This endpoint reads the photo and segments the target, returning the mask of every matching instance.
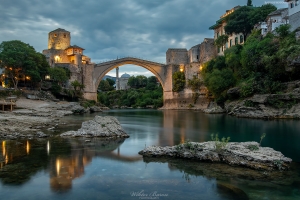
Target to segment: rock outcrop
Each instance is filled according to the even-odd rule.
[[[201,161],[220,162],[226,163],[230,165],[241,166],[259,170],[284,170],[289,169],[289,165],[292,161],[291,159],[286,157],[280,152],[268,147],[259,147],[259,144],[256,142],[228,143],[225,148],[220,149],[216,149],[216,143],[214,141],[201,143],[189,142],[175,146],[169,147],[170,146],[164,147],[152,146],[148,147],[138,153],[146,157],[176,157],[189,159],[193,159]]]
[[[106,116],[107,117],[98,116],[94,116],[96,117],[92,120],[87,121],[82,123],[82,127],[77,131],[69,131],[62,134],[59,136],[83,137],[96,137],[117,138],[125,138],[129,137],[122,128],[118,120],[114,117]]]

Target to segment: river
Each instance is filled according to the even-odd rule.
[[[9,141],[1,141],[0,155],[3,161],[0,165],[0,191],[1,199],[142,199],[207,199],[212,200],[235,199],[300,199],[300,130],[300,123],[296,120],[273,120],[269,121],[237,118],[225,115],[207,115],[200,112],[188,111],[127,110],[111,110],[98,114],[104,116],[109,115],[117,118],[130,138],[113,141],[102,140],[95,138],[88,142],[84,138],[70,139],[55,137],[44,139]],[[137,153],[146,146],[155,145],[167,146],[180,144],[188,140],[202,142],[210,140],[210,134],[217,134],[221,137],[230,137],[230,141],[238,142],[249,141],[260,141],[260,136],[266,132],[266,137],[262,140],[261,145],[271,147],[281,152],[286,156],[293,159],[291,170],[284,172],[265,172],[230,166],[225,164],[207,163],[177,159],[144,159]],[[95,114],[68,116],[64,119],[69,123],[59,126],[57,131],[50,133],[54,135],[67,130],[78,129],[83,121],[93,118]]]

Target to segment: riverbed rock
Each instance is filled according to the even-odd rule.
[[[118,138],[120,137],[125,138],[129,137],[122,128],[119,122],[115,117],[107,116],[104,117],[100,116],[94,116],[96,117],[92,120],[86,121],[82,123],[82,127],[76,131],[69,131],[62,134],[61,135],[61,136],[82,137],[99,137],[114,138]]]
[[[102,112],[102,109],[100,107],[96,106],[92,106],[91,108],[90,106],[90,111],[91,113],[98,112]]]
[[[222,108],[214,102],[210,102],[207,109],[204,109],[203,111],[208,114],[213,114],[226,113],[226,110]]]
[[[138,153],[146,157],[161,157],[165,156],[170,157],[177,157],[189,159],[193,159],[201,161],[220,162],[226,163],[230,165],[246,167],[259,170],[285,170],[289,169],[289,165],[292,161],[292,159],[286,157],[280,152],[268,147],[260,147],[257,142],[244,142],[238,143],[232,142],[228,143],[225,147],[221,149],[216,149],[216,142],[210,141],[212,142],[205,142],[201,143],[189,142],[175,146],[169,147],[171,146],[164,147],[152,146],[148,147]]]

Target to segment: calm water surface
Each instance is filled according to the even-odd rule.
[[[52,138],[48,139],[9,141],[1,141],[0,154],[0,191],[1,199],[141,199],[210,199],[214,200],[229,199],[300,199],[300,144],[300,122],[293,120],[280,120],[268,121],[248,119],[241,119],[223,115],[206,115],[200,112],[141,110],[112,110],[99,114],[114,116],[119,120],[130,138],[113,141],[108,141],[97,139],[91,139],[91,142],[86,142],[84,138],[74,139]],[[202,142],[210,140],[211,133],[218,133],[220,137],[230,137],[232,141],[240,142],[247,141],[259,141],[262,133],[267,133],[262,142],[262,146],[269,146],[294,160],[290,172],[260,172],[238,167],[230,167],[224,164],[206,163],[176,159],[144,159],[137,153],[146,146],[155,145],[167,146],[179,144],[187,140]],[[69,116],[65,119],[68,123],[52,134],[57,134],[66,130],[78,129],[83,121],[92,119],[95,115],[85,115],[83,116]]]

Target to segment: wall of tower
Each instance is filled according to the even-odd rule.
[[[184,64],[188,63],[188,53],[187,49],[168,49],[168,51],[166,53],[166,61],[167,65],[172,64],[178,64],[176,65]]]
[[[63,50],[70,46],[70,42],[71,38],[70,32],[62,30],[56,30],[58,31],[53,31],[48,34],[48,49],[61,49]]]

